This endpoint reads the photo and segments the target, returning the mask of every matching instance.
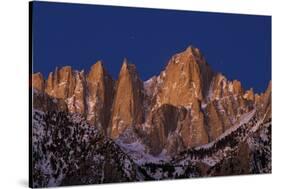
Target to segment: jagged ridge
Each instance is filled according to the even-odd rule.
[[[125,58],[119,74],[118,80],[114,81],[105,69],[101,60],[94,64],[88,74],[83,71],[74,71],[69,65],[50,73],[48,79],[45,81],[41,73],[32,74],[32,84],[35,89],[42,93],[43,98],[34,102],[37,108],[47,110],[42,106],[46,103],[40,102],[47,99],[46,95],[54,98],[60,102],[62,108],[64,100],[67,108],[62,109],[71,113],[77,113],[85,117],[90,125],[102,130],[105,135],[115,140],[133,131],[136,137],[125,141],[125,145],[139,141],[143,144],[146,152],[155,156],[165,153],[170,156],[177,154],[181,151],[213,142],[226,131],[239,123],[243,115],[255,109],[261,118],[268,111],[267,117],[271,117],[271,82],[264,94],[255,94],[252,88],[245,91],[238,80],[230,81],[222,74],[213,72],[199,49],[191,46],[184,51],[173,56],[159,76],[155,76],[145,82],[141,81],[134,64],[129,64]]]

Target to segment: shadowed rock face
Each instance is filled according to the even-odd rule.
[[[113,138],[117,138],[121,133],[125,131],[125,129],[134,125],[142,123],[144,119],[143,108],[143,98],[144,100],[143,91],[143,84],[138,75],[135,65],[128,64],[126,59],[125,59],[119,74],[118,80],[116,84],[116,91],[114,99],[110,124],[109,135]]]
[[[182,114],[186,115],[186,111],[183,109],[181,110],[174,106],[168,104],[164,104],[153,113],[152,119],[150,124],[152,125],[149,138],[150,138],[149,143],[150,148],[151,146],[151,151],[153,154],[157,154],[161,152],[163,148],[167,143],[169,141],[167,141],[169,133],[175,132],[176,129],[181,115]]]
[[[181,149],[193,147],[199,145],[208,143],[208,136],[204,126],[204,117],[202,112],[200,112],[198,102],[194,102],[192,108],[188,110],[183,107],[176,107],[171,105],[165,104],[158,108],[155,113],[153,113],[152,119],[150,124],[152,125],[150,133],[150,144],[152,153],[156,154],[161,152],[163,148],[167,148],[168,152],[175,153],[173,152]],[[178,148],[178,150],[173,149],[172,147]]]
[[[225,125],[221,119],[221,117],[218,112],[218,109],[215,107],[214,102],[209,102],[207,106],[205,111],[208,112],[205,114],[206,122],[206,129],[209,135],[210,141],[214,140],[215,139],[220,135],[223,133],[224,129],[224,125]]]
[[[103,63],[99,61],[91,67],[90,71],[86,74],[82,71],[73,70],[70,66],[65,66],[50,73],[46,81],[39,72],[32,75],[32,87],[55,99],[62,101],[67,106],[65,110],[71,113],[78,113],[85,117],[89,124],[97,128],[101,128],[106,135],[113,139],[117,139],[128,129],[137,130],[145,141],[151,153],[155,155],[165,150],[172,155],[184,149],[206,144],[214,140],[228,129],[239,123],[241,116],[255,108],[259,111],[261,116],[271,117],[271,82],[264,94],[255,94],[253,89],[244,91],[241,83],[236,80],[230,81],[223,74],[213,72],[198,48],[190,46],[185,50],[171,57],[166,67],[159,76],[154,76],[147,81],[142,82],[138,74],[135,65],[131,64],[125,59],[121,68],[118,79],[114,81],[104,68]],[[46,97],[42,96],[41,100],[50,101]],[[37,101],[36,106],[42,104]]]
[[[60,99],[55,99],[57,98],[52,97],[41,91],[34,89],[33,94],[33,100],[32,104],[33,108],[44,112],[51,111],[62,111],[67,112],[68,110],[67,106],[64,100]]]

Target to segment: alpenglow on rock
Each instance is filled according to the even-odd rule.
[[[43,90],[44,92],[45,86],[45,82],[43,76],[39,71],[38,73],[36,73],[32,74],[32,84],[33,88],[37,90],[42,92]]]
[[[165,104],[171,104],[175,106],[190,106],[194,100],[194,99],[203,100],[204,96],[207,92],[211,79],[213,74],[209,66],[205,60],[199,49],[190,46],[184,51],[173,56],[170,60],[168,64],[163,73],[163,83],[161,88],[159,91],[157,98],[158,105]]]
[[[102,61],[97,61],[88,72],[74,70],[69,66],[58,68],[51,72],[45,81],[41,73],[32,74],[32,86],[40,95],[40,100],[36,100],[36,105],[44,104],[44,99],[49,102],[44,107],[44,112],[52,103],[50,99],[60,102],[60,108],[72,114],[78,114],[83,116],[91,126],[101,129],[106,136],[117,141],[121,135],[125,136],[127,132],[135,132],[134,136],[145,145],[145,150],[156,156],[164,152],[175,154],[184,149],[188,149],[207,144],[215,140],[225,132],[239,124],[244,115],[254,110],[259,110],[261,116],[271,117],[271,82],[264,94],[255,94],[254,89],[245,90],[239,80],[230,81],[223,74],[212,71],[201,51],[191,45],[183,51],[172,56],[164,70],[158,76],[154,76],[144,82],[140,78],[135,65],[130,63],[125,58],[116,82],[105,69]],[[47,99],[46,95],[52,97]]]
[[[102,61],[98,61],[97,63],[92,66],[90,71],[87,77],[87,88],[88,94],[86,98],[86,103],[88,107],[87,112],[87,120],[93,125],[100,127],[102,127],[105,133],[107,132],[108,126],[110,120],[112,103],[113,103],[114,89],[114,81],[104,68]]]
[[[122,66],[116,85],[116,90],[114,100],[111,117],[109,134],[111,138],[115,139],[116,138],[129,127],[135,125],[140,124],[144,121],[143,104],[143,98],[144,100],[143,91],[143,84],[138,75],[135,65],[127,63],[127,59],[125,59]]]

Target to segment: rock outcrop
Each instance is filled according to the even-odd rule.
[[[135,65],[131,64],[125,58],[116,82],[104,68],[102,61],[99,61],[91,67],[89,74],[82,71],[73,70],[70,66],[59,68],[50,73],[46,81],[41,73],[32,74],[32,85],[35,90],[45,94],[40,96],[40,100],[35,100],[34,104],[38,107],[42,104],[52,104],[47,95],[53,100],[58,100],[68,107],[62,108],[73,114],[79,114],[85,117],[89,124],[97,128],[101,128],[106,135],[113,139],[117,139],[129,129],[132,132],[138,132],[152,154],[157,155],[164,151],[173,154],[182,150],[206,144],[214,140],[229,129],[240,123],[242,116],[254,109],[258,110],[261,116],[271,117],[271,81],[266,92],[256,95],[253,89],[245,90],[239,80],[229,80],[221,73],[213,72],[198,48],[190,46],[184,51],[172,56],[165,68],[158,76],[154,76],[143,83],[139,76]],[[50,105],[44,105],[43,109],[47,110]],[[45,99],[48,103],[41,103]]]
[[[168,179],[210,176],[261,173],[271,173],[271,146],[272,85],[270,81],[266,90],[260,94],[255,93],[253,89],[245,90],[239,80],[229,80],[221,73],[213,72],[200,51],[192,45],[182,52],[172,56],[164,70],[158,76],[154,76],[144,82],[140,78],[135,65],[131,64],[125,59],[121,68],[118,79],[114,80],[105,69],[102,61],[97,61],[88,72],[74,70],[69,66],[58,68],[51,72],[45,81],[41,73],[33,73],[32,78],[32,155],[32,182],[31,187],[40,187],[104,183]]]
[[[47,94],[56,98],[65,99],[70,97],[73,95],[75,87],[75,79],[72,68],[70,66],[66,66],[61,68],[56,68],[55,71],[50,73],[47,80],[46,84],[46,88],[45,91]]]
[[[41,92],[43,92],[45,88],[45,83],[42,73],[38,72],[33,74],[32,75],[32,87]]]
[[[203,100],[205,94],[206,94],[213,74],[209,66],[205,60],[199,49],[189,46],[185,51],[178,54],[172,57],[167,66],[162,74],[162,83],[157,95],[157,101],[158,105],[165,104],[171,104],[175,106],[190,106],[194,99]]]
[[[87,106],[85,99],[86,91],[86,87],[85,80],[84,71],[80,71],[82,72],[75,71],[73,75],[73,78],[70,79],[75,81],[73,82],[75,83],[73,93],[71,88],[71,92],[69,92],[68,96],[64,98],[62,98],[66,100],[70,112],[73,113],[78,113],[86,116]],[[69,88],[73,86],[71,85],[73,84],[69,83]],[[66,85],[68,85],[67,83]]]
[[[218,110],[215,105],[214,102],[211,101],[206,107],[205,111],[206,125],[206,129],[209,135],[210,141],[212,141],[216,139],[217,137],[223,133],[225,129],[224,130],[225,123],[222,119],[220,114],[219,114]]]
[[[134,125],[140,124],[144,121],[143,102],[144,99],[143,84],[138,75],[135,65],[128,63],[126,59],[125,59],[122,66],[116,85],[116,91],[114,99],[111,118],[110,125],[109,134],[113,139],[118,138],[118,136],[128,128]]]
[[[87,100],[88,107],[87,112],[87,120],[93,125],[95,125],[103,128],[105,133],[106,133],[110,119],[111,113],[111,109],[113,101],[114,91],[114,81],[104,68],[103,64],[100,60],[97,63],[92,66],[90,71],[87,77],[87,87],[88,91]]]

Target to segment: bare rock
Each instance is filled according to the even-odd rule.
[[[104,68],[102,61],[98,61],[97,63],[92,66],[90,71],[87,77],[88,97],[87,96],[88,111],[87,118],[88,122],[99,127],[103,127],[105,133],[107,130],[110,118],[112,105],[113,101],[114,91],[114,81]]]
[[[138,75],[135,65],[131,64],[128,64],[127,60],[125,59],[122,66],[116,86],[116,91],[113,106],[110,124],[109,134],[113,139],[117,138],[127,128],[133,125],[140,124],[144,121],[143,104],[144,95],[143,88],[143,84]]]
[[[38,91],[42,91],[40,92],[44,91],[45,85],[45,83],[42,73],[38,72],[33,74],[32,75],[32,87],[38,90]]]
[[[177,106],[187,106],[191,104],[194,98],[201,100],[203,99],[205,93],[206,93],[213,74],[210,68],[206,62],[204,58],[199,49],[189,46],[185,51],[178,54],[172,57],[163,73],[162,81],[163,83],[161,88],[159,91],[157,103],[161,105],[162,104],[171,104]]]

